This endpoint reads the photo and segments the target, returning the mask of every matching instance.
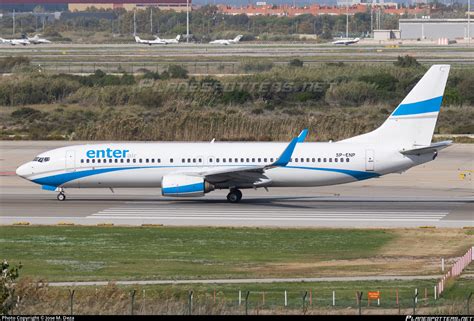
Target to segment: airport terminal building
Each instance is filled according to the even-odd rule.
[[[436,40],[440,38],[447,38],[451,40],[468,38],[468,19],[399,19],[399,26],[401,39],[421,39]],[[470,25],[470,36],[473,37],[474,33],[474,28],[472,22]]]

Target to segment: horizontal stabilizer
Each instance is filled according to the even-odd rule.
[[[412,149],[408,150],[404,150],[400,151],[402,154],[407,155],[417,155],[435,152],[439,150],[443,149],[451,145],[453,141],[443,141],[441,142],[433,143],[429,146]]]

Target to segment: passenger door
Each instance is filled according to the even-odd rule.
[[[366,150],[366,156],[365,163],[366,171],[374,171],[375,165],[375,161],[374,150],[370,149]]]

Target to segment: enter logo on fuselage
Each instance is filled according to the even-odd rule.
[[[114,149],[106,148],[108,149],[91,150],[87,150],[85,155],[89,158],[124,158],[126,157],[129,150],[123,149]]]

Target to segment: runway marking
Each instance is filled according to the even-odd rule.
[[[241,220],[264,221],[371,221],[438,221],[445,217],[450,212],[430,211],[340,211],[284,208],[280,209],[266,208],[256,210],[252,208],[247,209],[243,208],[230,208],[226,209],[216,208],[197,209],[192,207],[133,207],[128,206],[124,207],[108,208],[91,215],[86,218],[135,219],[192,220]]]

